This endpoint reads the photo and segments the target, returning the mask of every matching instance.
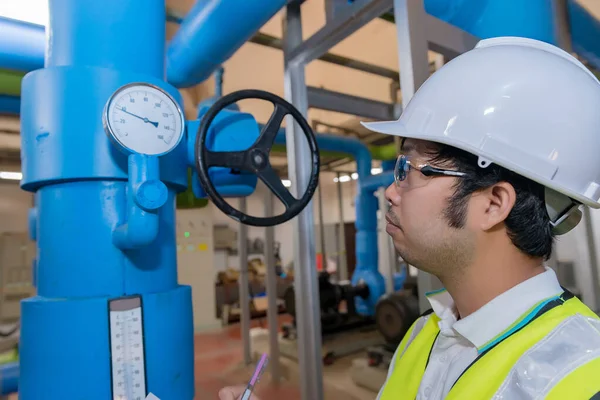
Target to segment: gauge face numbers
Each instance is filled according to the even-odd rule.
[[[131,152],[157,156],[170,152],[178,145],[182,138],[184,129],[182,112],[175,101],[165,92],[153,86],[142,84],[136,84],[123,87],[115,92],[108,101],[104,117],[104,124],[108,134],[121,146]]]

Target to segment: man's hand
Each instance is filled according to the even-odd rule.
[[[219,400],[239,400],[244,391],[246,387],[245,385],[243,386],[225,387],[219,391]],[[252,394],[249,400],[261,400],[253,394]]]

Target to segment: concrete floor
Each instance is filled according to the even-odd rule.
[[[243,351],[240,328],[237,323],[226,327],[217,332],[203,333],[196,335],[195,348],[196,367],[195,371],[196,385],[196,399],[200,400],[217,398],[218,391],[224,386],[246,384],[252,374],[255,364],[245,366],[243,360]],[[358,400],[373,400],[377,396],[374,392],[357,386],[352,380],[350,374],[352,360],[363,355],[359,354],[338,359],[331,366],[324,366],[323,375],[325,391],[325,400],[333,399]],[[299,375],[297,362],[282,357],[281,361],[283,378],[281,383],[276,384],[271,381],[267,371],[255,391],[261,400],[300,400]],[[253,342],[256,348],[252,349],[257,355],[269,348],[266,341],[257,344]],[[266,321],[253,320],[251,324],[252,328],[266,327]],[[279,319],[281,324],[289,321],[289,316],[282,315]]]

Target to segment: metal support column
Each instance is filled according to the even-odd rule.
[[[348,270],[346,253],[345,240],[345,225],[344,218],[343,203],[342,182],[339,181],[341,174],[337,173],[338,182],[336,186],[337,188],[339,215],[338,244],[338,265],[337,269],[338,273],[338,281],[344,281],[349,279],[348,274]]]
[[[394,14],[397,30],[398,51],[400,75],[400,83],[402,90],[402,102],[404,108],[421,85],[429,76],[428,51],[429,47],[425,30],[425,23],[427,15],[424,8],[423,0],[394,0]],[[441,283],[434,275],[419,271],[417,279],[419,291],[419,304],[422,313],[430,307],[425,295],[429,291],[441,288]]]
[[[247,239],[248,226],[243,224],[239,224],[238,239],[238,251],[240,271],[239,284],[239,299],[241,312],[240,319],[240,325],[244,357],[244,362],[248,365],[252,363],[250,343],[250,327],[249,286],[248,268]],[[239,210],[246,214],[246,198],[240,198]]]
[[[276,383],[280,381],[280,357],[278,337],[278,318],[277,295],[277,279],[275,267],[274,244],[275,240],[274,235],[274,226],[265,227],[265,253],[266,275],[266,289],[268,305],[267,314],[269,337],[269,350],[270,358],[269,365],[272,381]],[[271,215],[273,208],[273,195],[270,191],[266,191],[264,202],[265,210],[265,216]]]
[[[586,234],[592,282],[592,290],[594,298],[594,303],[592,307],[595,312],[600,312],[600,284],[598,259],[595,236],[592,221],[592,217],[590,209],[588,207],[584,207],[583,216],[585,222]]]
[[[389,294],[394,291],[394,278],[395,266],[394,259],[390,257],[390,241],[391,239],[385,230],[386,223],[385,220],[385,215],[388,209],[388,203],[385,196],[385,187],[381,187],[375,192],[378,199],[380,212],[378,220],[379,264],[379,271],[384,276],[386,285],[386,293]]]
[[[295,243],[294,247],[295,285],[295,297],[297,317],[298,352],[301,394],[302,400],[323,400],[322,354],[322,346],[319,299],[314,238],[314,226],[313,201],[294,219]],[[303,63],[293,62],[289,56],[302,42],[302,32],[301,9],[299,3],[292,3],[287,6],[283,24],[285,66],[284,71],[285,96],[303,115],[307,115],[308,106],[304,67]],[[306,140],[303,136],[300,126],[288,114],[286,122],[286,134],[289,174],[296,197],[305,191],[311,174],[311,165],[308,161],[310,153]]]
[[[320,251],[322,259],[322,265],[323,271],[327,271],[327,257],[325,235],[325,231],[323,217],[323,211],[322,190],[322,186],[319,185],[317,190],[319,207],[319,213],[318,217],[319,221],[320,243]]]
[[[552,0],[555,32],[557,38],[558,46],[570,53],[572,52],[572,46],[571,33],[567,0]]]

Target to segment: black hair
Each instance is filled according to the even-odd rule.
[[[515,246],[524,253],[532,257],[542,257],[547,261],[552,253],[554,236],[545,203],[545,190],[543,186],[496,164],[492,164],[484,168],[478,166],[478,157],[470,153],[454,147],[440,144],[427,150],[429,161],[433,166],[447,166],[466,173],[466,177],[456,178],[455,190],[444,213],[450,225],[455,228],[462,228],[465,224],[467,208],[467,200],[473,193],[490,187],[498,182],[506,182],[513,186],[516,194],[515,204],[504,222],[510,239]]]

